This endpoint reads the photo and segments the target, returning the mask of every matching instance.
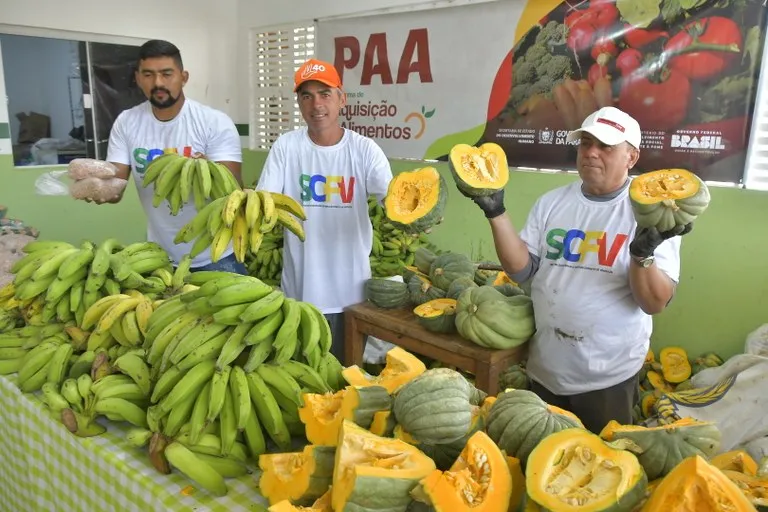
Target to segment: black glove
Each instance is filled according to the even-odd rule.
[[[491,219],[499,216],[506,211],[504,204],[504,189],[501,189],[488,196],[482,196],[472,197],[459,188],[461,194],[473,200],[485,214],[486,218]]]
[[[630,244],[629,249],[631,255],[638,258],[645,258],[653,255],[656,248],[664,241],[675,236],[682,236],[690,232],[693,228],[693,222],[682,226],[677,226],[671,230],[664,232],[659,232],[655,227],[649,228],[638,228],[635,233],[635,237]]]

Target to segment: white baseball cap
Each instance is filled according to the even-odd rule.
[[[641,131],[638,122],[631,116],[619,109],[610,106],[601,108],[590,115],[584,120],[580,128],[569,133],[566,139],[567,143],[578,140],[583,132],[589,133],[606,145],[613,146],[626,141],[639,150],[641,139]]]

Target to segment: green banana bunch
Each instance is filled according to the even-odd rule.
[[[175,153],[167,153],[153,160],[148,166],[143,179],[144,188],[154,183],[153,194],[153,205],[156,209],[165,201],[167,201],[172,215],[177,215],[186,203],[193,202],[197,210],[202,209],[210,199],[215,199],[226,196],[235,190],[240,190],[240,186],[228,168],[221,163],[210,161],[204,158],[195,158],[179,155]]]
[[[263,190],[237,189],[225,196],[214,200],[200,209],[194,219],[185,225],[177,234],[174,241],[178,243],[194,241],[190,254],[193,257],[210,247],[212,261],[217,262],[229,246],[232,245],[235,257],[241,263],[245,262],[249,254],[257,254],[264,240],[265,235],[276,229],[288,229],[303,242],[305,235],[301,221],[307,219],[303,206],[292,198],[283,194],[270,192]]]
[[[416,250],[420,247],[433,248],[426,234],[408,234],[394,227],[388,220],[383,207],[373,195],[368,200],[369,217],[373,228],[372,248],[369,257],[373,277],[389,277],[401,274],[404,267],[414,265]]]
[[[280,285],[282,271],[283,249],[283,229],[279,226],[271,231],[263,235],[263,239],[258,251],[254,254],[251,252],[245,262],[248,268],[249,274],[265,282],[275,286]]]

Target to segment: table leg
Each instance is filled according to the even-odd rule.
[[[353,314],[349,312],[344,312],[345,328],[344,350],[345,356],[344,366],[358,365],[361,366],[363,362],[363,354],[365,346],[366,335],[359,331],[356,319]]]
[[[498,384],[499,376],[499,367],[493,364],[481,362],[478,362],[475,377],[475,384],[477,388],[483,390],[490,396],[495,396],[499,390]]]

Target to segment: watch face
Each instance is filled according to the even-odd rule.
[[[654,261],[654,257],[652,255],[651,257],[645,258],[639,261],[640,265],[644,268],[647,268],[652,265]]]

